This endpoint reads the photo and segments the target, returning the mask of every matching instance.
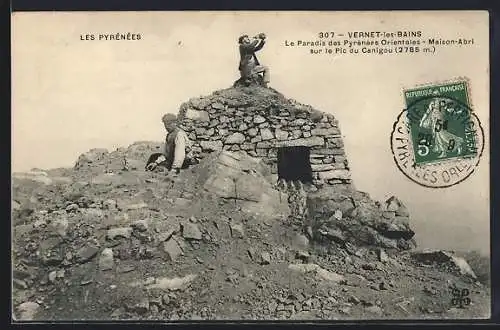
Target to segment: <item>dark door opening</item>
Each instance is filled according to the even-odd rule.
[[[310,161],[310,150],[308,147],[300,146],[295,147],[283,147],[278,149],[278,179],[284,179],[287,181],[300,181],[303,183],[312,183],[312,171]]]

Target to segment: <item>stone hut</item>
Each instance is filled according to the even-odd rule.
[[[288,181],[300,181],[314,185],[318,188],[327,185],[351,185],[350,173],[338,122],[332,114],[324,113],[285,97],[274,89],[257,86],[250,87],[235,87],[217,91],[209,96],[193,98],[181,105],[178,117],[180,126],[186,131],[193,144],[193,152],[201,159],[208,153],[218,150],[243,151],[254,157],[261,158],[271,169],[277,180],[282,178]]]

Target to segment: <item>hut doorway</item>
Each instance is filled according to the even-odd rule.
[[[310,161],[310,151],[309,147],[299,146],[292,147],[284,147],[278,148],[277,158],[278,162],[278,179],[283,179],[287,181],[300,181],[303,183],[312,183],[312,171]]]

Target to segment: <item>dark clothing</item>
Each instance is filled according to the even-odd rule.
[[[238,69],[241,71],[243,76],[248,76],[256,66],[259,66],[260,64],[254,52],[261,50],[265,43],[265,40],[261,39],[256,39],[247,44],[243,43],[239,45],[240,57],[240,61]]]

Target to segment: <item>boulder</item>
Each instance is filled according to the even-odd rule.
[[[106,238],[110,240],[114,240],[116,238],[130,238],[133,230],[131,227],[121,227],[117,228],[112,228],[107,231]]]
[[[186,289],[190,284],[197,276],[193,274],[188,274],[188,275],[181,277],[167,278],[167,277],[156,279],[155,282],[147,286],[150,289],[169,290],[173,291]]]
[[[326,187],[315,192],[308,194],[307,201],[307,205],[311,215],[314,215],[330,217],[334,215],[338,209],[342,214],[346,214],[355,207],[352,197],[352,191],[345,189],[339,189],[335,187]]]
[[[39,304],[35,302],[23,302],[25,303],[20,304],[17,309],[19,314],[19,320],[25,321],[34,320],[36,314],[40,308]]]
[[[163,144],[158,142],[146,141],[140,141],[134,143],[126,148],[120,148],[107,155],[106,170],[115,172],[122,171],[131,171],[144,170],[146,164],[149,158],[152,154],[161,152],[163,148]]]
[[[212,108],[218,110],[224,110],[225,108],[224,104],[220,102],[213,102],[211,105]]]
[[[95,148],[91,149],[87,152],[82,154],[78,157],[77,161],[74,167],[76,169],[80,169],[86,166],[93,165],[104,160],[104,159],[109,153],[110,152],[106,149],[102,148]]]
[[[183,255],[182,247],[178,244],[176,240],[172,239],[169,240],[163,243],[163,250],[165,253],[166,259],[170,261],[175,261],[179,256]]]
[[[124,153],[128,159],[134,159],[142,161],[144,165],[151,153],[160,152],[163,146],[163,143],[151,141],[139,141],[134,143],[127,147]]]
[[[395,212],[400,206],[400,202],[395,196],[391,196],[390,198],[386,200],[385,205],[385,210]]]
[[[143,314],[149,311],[150,307],[148,296],[142,290],[134,288],[134,289],[128,291],[125,296],[123,300],[124,305],[127,311],[139,314]]]
[[[376,224],[376,228],[378,232],[389,238],[397,239],[402,238],[406,240],[412,239],[414,235],[414,231],[410,228],[408,218],[396,216],[393,220],[384,218]]]
[[[424,264],[432,265],[432,264],[444,266],[446,268],[452,271],[456,271],[462,275],[470,277],[476,279],[477,277],[473,270],[465,259],[454,255],[451,253],[446,251],[440,250],[425,249],[425,250],[413,252],[411,255],[413,259]]]
[[[78,262],[80,263],[84,263],[90,261],[99,251],[99,246],[89,245],[81,248],[76,252],[76,257]]]
[[[202,233],[197,225],[189,222],[185,222],[187,223],[182,224],[182,237],[188,240],[201,240],[202,238]]]
[[[270,256],[269,252],[263,252],[261,253],[261,257],[260,264],[262,265],[266,265],[270,264],[271,260],[271,256]]]
[[[409,212],[406,207],[397,197],[393,196],[392,196],[388,199],[387,199],[383,207],[386,211],[394,212],[396,216],[409,217]]]
[[[476,275],[468,263],[464,258],[455,256],[451,256],[451,261],[452,263],[460,273],[461,274],[463,275],[472,277],[473,279],[477,279]]]
[[[63,237],[66,237],[69,225],[67,217],[63,215],[59,216],[53,220],[52,220],[50,225],[54,231],[55,232],[59,235]]]
[[[383,312],[384,313],[382,308],[378,306],[374,305],[373,306],[369,306],[364,309],[369,313],[378,317],[379,317],[383,316]]]
[[[329,241],[337,243],[343,243],[348,242],[355,245],[365,245],[382,247],[392,249],[408,250],[416,247],[414,239],[415,234],[409,224],[409,217],[395,216],[395,211],[386,211],[380,208],[376,201],[372,200],[368,194],[357,191],[348,185],[342,188],[331,187],[320,189],[315,192],[309,193],[307,202],[309,214],[315,231],[313,236],[322,242]],[[392,213],[392,216],[388,217],[387,212]]]
[[[148,220],[136,220],[130,225],[132,229],[137,231],[140,232],[145,232],[147,231],[149,227],[149,223]]]
[[[115,262],[114,264],[113,250],[110,248],[105,248],[101,253],[99,260],[99,269],[103,271],[112,270],[114,267]]]
[[[242,224],[240,223],[231,223],[230,226],[231,236],[234,238],[243,238],[245,237],[244,233],[244,229]]]
[[[345,237],[341,230],[326,227],[324,228],[320,228],[318,231],[319,234],[323,236],[327,239],[333,241],[337,243],[344,243],[345,241]]]
[[[307,250],[309,247],[309,240],[305,235],[300,233],[296,233],[291,239],[291,247],[298,250]]]
[[[261,160],[249,156],[243,152],[237,152],[221,151],[210,155],[199,164],[198,169],[195,174],[198,182],[203,188],[205,194],[218,196],[218,198],[235,200],[235,201],[244,213],[260,216],[264,218],[275,218],[288,216],[290,212],[286,196],[281,192],[275,190],[268,178],[270,174],[270,170]]]
[[[440,263],[444,263],[450,260],[451,258],[451,254],[445,251],[439,250],[427,249],[425,249],[421,251],[416,251],[411,254],[412,258],[417,261],[425,264]]]

